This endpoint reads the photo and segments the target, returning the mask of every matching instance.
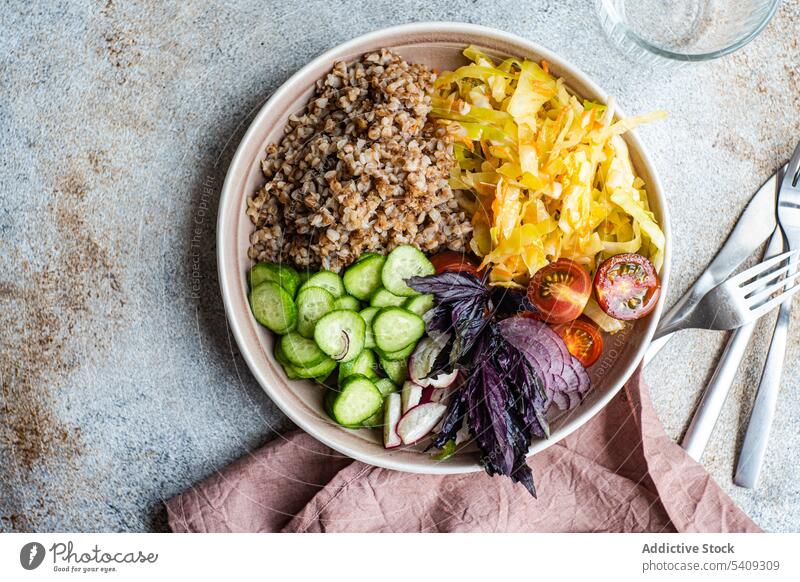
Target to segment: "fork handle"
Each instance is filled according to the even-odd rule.
[[[734,483],[742,487],[752,488],[756,486],[766,450],[770,431],[775,413],[785,355],[791,309],[791,298],[780,306],[778,317],[756,397],[750,417],[742,448],[739,457],[734,479]]]
[[[705,390],[693,416],[682,441],[681,445],[694,460],[700,461],[723,407],[754,330],[754,322],[743,326],[732,332],[714,373]]]

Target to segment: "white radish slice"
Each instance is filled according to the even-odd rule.
[[[391,393],[386,398],[384,404],[384,447],[388,449],[395,448],[401,445],[402,441],[397,432],[397,426],[402,415],[401,398],[399,394],[395,393]]]
[[[402,410],[403,414],[420,403],[423,393],[423,388],[411,381],[406,381],[403,385],[401,393]]]
[[[448,332],[434,337],[427,336],[420,340],[409,359],[408,371],[411,380],[421,386],[427,386],[427,376],[431,371],[437,356],[445,346],[450,336]]]
[[[413,444],[431,433],[444,416],[447,408],[445,405],[431,402],[431,403],[420,404],[412,408],[402,416],[397,426],[397,434],[405,445]]]
[[[430,386],[436,388],[447,388],[455,382],[458,376],[458,370],[454,369],[452,372],[445,374],[440,374],[433,378],[427,378],[420,381],[419,384],[424,387]]]

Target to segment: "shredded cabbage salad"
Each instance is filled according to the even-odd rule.
[[[441,74],[434,87],[432,118],[455,137],[454,153],[458,163],[451,176],[451,187],[462,191],[462,204],[471,213],[474,230],[471,248],[483,260],[482,267],[491,267],[490,284],[514,287],[526,284],[531,275],[550,262],[563,257],[577,261],[593,272],[597,264],[612,254],[637,252],[648,257],[659,271],[663,262],[665,237],[649,208],[644,181],[635,175],[626,144],[620,135],[637,125],[666,117],[662,110],[643,116],[615,120],[613,100],[608,106],[575,97],[566,87],[563,79],[550,75],[547,64],[511,58],[498,64],[472,45],[463,51],[472,64]]]

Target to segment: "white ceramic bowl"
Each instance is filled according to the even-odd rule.
[[[286,81],[257,114],[236,152],[225,179],[218,212],[217,245],[220,284],[227,316],[239,347],[251,371],[266,392],[285,414],[304,430],[339,452],[370,464],[397,470],[424,473],[459,473],[479,470],[475,451],[466,450],[440,462],[412,447],[386,451],[378,430],[347,430],[333,423],[324,412],[322,405],[323,389],[309,381],[289,381],[272,355],[273,336],[255,322],[248,307],[246,274],[252,263],[246,256],[253,225],[245,214],[246,201],[264,181],[260,168],[267,143],[279,141],[288,114],[302,110],[313,91],[315,81],[329,71],[335,61],[354,61],[366,52],[388,47],[412,62],[420,62],[440,70],[450,70],[466,62],[461,52],[466,45],[475,44],[497,57],[516,56],[538,61],[546,59],[553,74],[563,77],[576,94],[601,102],[606,102],[607,94],[575,67],[549,50],[517,36],[481,26],[455,23],[421,23],[394,27],[374,32],[347,42],[319,56]],[[664,288],[658,306],[649,317],[638,322],[626,337],[615,336],[608,342],[601,360],[589,369],[594,385],[582,405],[571,411],[550,417],[552,433],[550,439],[533,442],[529,453],[540,451],[560,440],[588,421],[609,402],[635,370],[651,339],[663,308]],[[667,205],[656,173],[634,132],[625,136],[636,171],[646,182],[652,208],[666,235],[667,245],[661,280],[665,289],[669,278],[670,248],[670,230]]]

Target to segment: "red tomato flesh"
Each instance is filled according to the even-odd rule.
[[[453,272],[466,272],[478,276],[478,271],[476,263],[466,255],[462,253],[454,251],[444,251],[429,258],[435,269],[437,274],[448,271]]]
[[[594,277],[594,289],[599,306],[611,317],[624,321],[640,319],[651,313],[657,304],[660,294],[660,281],[653,265],[646,257],[633,253],[626,253],[612,256],[601,264]]]
[[[569,352],[586,368],[594,364],[601,355],[603,348],[603,339],[599,329],[596,325],[589,321],[582,318],[571,322],[554,326],[553,329],[562,339],[566,345]]]
[[[549,264],[536,272],[529,284],[527,292],[528,298],[538,311],[539,318],[549,323],[558,324],[569,322],[581,315],[591,293],[591,279],[587,270],[577,263],[568,259],[560,259]]]

